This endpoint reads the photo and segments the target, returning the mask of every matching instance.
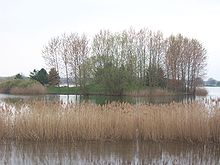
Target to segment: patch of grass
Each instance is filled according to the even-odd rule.
[[[25,79],[14,79],[10,80],[4,81],[0,83],[0,93],[15,94],[45,94],[46,92],[46,88],[38,82],[33,80]]]
[[[203,143],[220,143],[220,109],[215,106],[210,109],[202,103],[194,102],[189,104],[175,103],[164,105],[133,105],[126,103],[113,103],[100,106],[95,104],[88,103],[78,104],[72,104],[64,105],[57,102],[53,103],[37,102],[27,103],[21,106],[17,107],[15,114],[11,113],[10,107],[0,111],[0,116],[4,116],[4,118],[0,118],[1,127],[7,127],[0,129],[0,138],[5,139],[40,141],[65,141],[72,142],[76,140],[118,141],[125,140],[137,140],[137,139],[145,141],[174,141],[196,143],[200,142]]]
[[[104,94],[104,92],[102,91],[104,91],[102,87],[96,84],[90,84],[86,86],[85,89],[83,89],[79,87],[68,87],[70,88],[66,87],[49,87],[47,88],[47,92],[50,94]]]
[[[47,92],[50,94],[99,94],[103,95],[107,94],[105,92],[105,88],[98,84],[90,84],[86,86],[85,89],[83,89],[79,87],[49,87],[47,88]],[[123,94],[123,95],[130,96],[138,96],[140,97],[145,96],[143,97],[152,96],[160,96],[175,95],[175,93],[164,89],[158,88],[148,88],[150,87],[144,88],[146,89],[135,87],[138,89],[131,90],[133,89],[129,89],[129,91],[125,91]]]

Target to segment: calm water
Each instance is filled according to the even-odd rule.
[[[207,91],[209,92],[208,96],[211,97],[215,97],[213,98],[220,97],[220,87],[206,87]]]
[[[41,164],[77,164],[81,165],[100,164],[104,164],[108,165],[115,164],[133,164],[137,165],[146,164],[162,164],[160,165],[169,164],[205,164],[211,164],[215,165],[220,164],[220,145],[215,144],[205,145],[196,145],[177,143],[166,143],[134,142],[120,142],[116,143],[112,142],[77,142],[69,144],[61,143],[32,143],[6,142],[0,141],[0,164],[18,165]],[[28,100],[33,100],[56,101],[79,103],[83,101],[88,101],[101,104],[117,100],[122,101],[128,101],[132,103],[162,103],[174,101],[183,102],[195,99],[203,99],[201,98],[190,98],[178,97],[174,98],[170,97],[140,98],[129,97],[119,98],[94,96],[86,97],[75,95],[71,95],[67,96],[63,95],[29,96],[0,95],[0,102],[22,102]],[[206,98],[216,98],[220,97],[220,88],[207,87],[209,94]]]
[[[190,102],[196,99],[194,98],[196,97],[188,96],[181,96],[183,95],[178,96],[174,96],[146,97],[139,97],[121,96],[123,97],[116,96],[112,96],[92,95],[88,96],[78,95],[44,95],[32,96],[18,95],[14,95],[0,94],[0,102],[10,102],[8,103],[24,102],[30,100],[56,101],[57,102],[58,101],[66,103],[73,103],[90,102],[98,104],[104,104],[109,103],[114,101],[121,102],[128,102],[134,104],[140,104],[138,103],[146,104],[150,104],[148,103],[154,104],[169,103],[174,101],[177,102]]]
[[[219,146],[213,145],[196,145],[182,144],[168,143],[164,144],[160,143],[143,143],[139,144],[136,142],[107,143],[87,142],[79,142],[75,144],[64,144],[32,143],[14,143],[6,142],[0,144],[0,164],[20,165],[41,164],[49,164],[53,165],[58,164],[70,164],[91,165],[102,164],[108,165],[121,164],[130,164],[135,165],[144,164],[162,164],[160,165],[169,164],[184,164],[182,165],[191,164],[200,164],[207,165],[211,164],[215,165],[220,164],[220,150]]]
[[[196,100],[204,98],[205,97],[199,97],[185,96],[179,95],[181,96],[171,96],[151,97],[130,97],[126,96],[122,97],[110,96],[104,96],[92,95],[88,96],[78,95],[42,95],[36,96],[18,95],[14,95],[0,94],[0,102],[7,102],[7,101],[12,103],[15,102],[21,102],[29,100],[34,100],[55,101],[60,101],[65,103],[69,102],[71,103],[90,102],[99,104],[103,104],[114,101],[127,102],[135,104],[138,103],[148,104],[151,103],[169,103],[174,101],[177,102],[188,102],[192,101],[196,99]],[[208,98],[214,98],[212,99],[220,98],[220,87],[206,87],[209,93],[207,97]]]

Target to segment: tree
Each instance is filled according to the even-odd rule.
[[[21,74],[19,73],[15,75],[15,79],[24,79],[24,76]]]
[[[44,46],[42,52],[42,56],[44,59],[49,69],[50,68],[55,68],[55,69],[58,73],[58,75],[61,71],[60,64],[61,66],[60,61],[61,57],[60,52],[61,41],[60,37],[55,37],[51,38],[47,44],[47,45]]]
[[[91,79],[95,80],[99,79],[98,83],[100,83],[108,89],[110,93],[114,92],[119,93],[128,87],[136,89],[142,89],[147,86],[152,87],[161,87],[176,91],[177,92],[194,93],[197,85],[197,78],[203,76],[205,72],[206,62],[206,51],[201,43],[195,39],[191,39],[183,36],[181,34],[168,36],[168,38],[164,38],[162,32],[154,32],[147,29],[142,29],[136,32],[133,28],[121,32],[113,33],[108,30],[103,30],[95,35],[90,45],[86,36],[77,33],[65,34],[51,39],[42,52],[47,65],[54,69],[59,73],[65,73],[67,81],[67,85],[69,86],[69,76],[73,78],[76,85],[77,86],[84,90]],[[116,82],[122,82],[119,86]],[[123,83],[125,79],[127,83]]]
[[[35,69],[34,69],[32,73],[31,71],[29,77],[34,80],[38,81],[38,73],[39,71]]]
[[[128,77],[128,73],[123,66],[119,68],[118,68],[111,63],[104,65],[104,68],[100,67],[101,68],[97,68],[96,77],[95,75],[96,83],[101,85],[104,89],[106,94],[121,95],[122,95],[124,91],[128,86],[128,82],[129,82],[127,78]]]
[[[62,65],[63,63],[66,77],[67,87],[69,87],[69,59],[68,55],[69,49],[68,40],[68,36],[64,33],[61,38],[60,50]]]
[[[58,86],[60,81],[60,78],[58,73],[55,68],[51,68],[48,75],[48,84],[51,86]]]
[[[34,68],[33,72],[30,73],[30,78],[39,82],[43,85],[49,84],[48,83],[48,76],[47,71],[43,68],[39,71],[35,69]]]
[[[69,61],[68,61],[71,68],[72,74],[75,81],[76,86],[78,86],[78,85],[82,88],[86,83],[86,73],[85,69],[88,69],[87,65],[88,65],[87,60],[88,62],[88,55],[89,51],[88,40],[86,36],[84,35],[81,36],[76,33],[72,33],[67,37],[68,51],[68,57]],[[87,64],[85,64],[86,62]]]
[[[169,82],[174,82],[172,83],[168,83],[168,87],[169,86],[175,90],[178,91],[182,90],[182,92],[190,93],[195,94],[195,90],[198,85],[196,81],[198,77],[200,77],[204,76],[206,64],[206,51],[203,47],[201,43],[195,39],[188,39],[180,34],[176,36],[170,36],[167,40],[168,45],[167,46],[167,50],[165,56],[165,63],[167,76],[167,80],[169,80]]]

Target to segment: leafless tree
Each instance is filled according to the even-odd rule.
[[[60,47],[61,41],[60,43],[60,38],[58,37],[54,37],[49,40],[48,44],[44,46],[42,51],[42,55],[49,69],[54,68],[55,68],[59,75],[60,75]]]
[[[68,45],[68,54],[69,64],[71,67],[72,72],[74,77],[76,86],[80,85],[81,86],[85,85],[86,71],[86,69],[85,71],[87,65],[85,64],[87,59],[88,59],[89,50],[89,46],[88,44],[89,42],[86,36],[84,35],[80,36],[76,33],[73,33],[68,36],[68,41],[67,39]]]
[[[67,34],[64,33],[61,37],[60,40],[61,44],[60,45],[60,49],[61,61],[63,65],[65,72],[66,77],[67,87],[69,87],[69,62],[68,53],[69,51],[68,38]]]
[[[196,86],[196,80],[204,75],[206,64],[206,51],[201,43],[195,39],[187,38],[180,34],[176,35],[172,35],[167,38],[163,38],[163,33],[159,31],[155,32],[147,29],[142,29],[136,32],[133,28],[121,32],[113,33],[108,30],[103,30],[94,36],[91,45],[91,50],[87,35],[80,35],[77,33],[72,33],[69,35],[64,34],[60,37],[53,37],[44,48],[42,52],[44,58],[49,68],[54,68],[61,73],[62,65],[67,79],[67,84],[69,87],[69,77],[71,74],[75,81],[76,86],[85,87],[87,79],[95,77],[98,70],[102,70],[103,77],[109,78],[109,74],[113,76],[117,70],[118,77],[114,77],[114,82],[120,82],[121,74],[125,78],[127,82],[138,82],[138,85],[154,87],[162,86],[161,82],[166,81],[163,85],[171,89],[188,93],[194,93]]]

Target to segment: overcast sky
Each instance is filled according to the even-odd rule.
[[[40,69],[46,67],[43,59],[41,53],[43,47],[51,37],[59,35],[63,33],[68,33],[72,32],[85,33],[92,36],[102,29],[108,29],[112,31],[120,31],[132,27],[138,30],[145,27],[155,31],[160,30],[166,35],[181,33],[186,37],[198,39],[204,46],[207,50],[208,61],[207,74],[206,78],[211,77],[220,80],[220,17],[220,0],[154,0],[150,1],[146,0],[0,0],[0,76],[10,76],[18,73],[22,73],[27,76],[34,69]]]

